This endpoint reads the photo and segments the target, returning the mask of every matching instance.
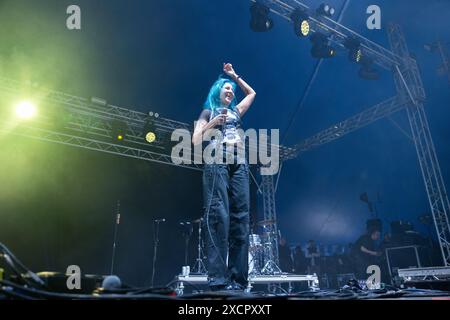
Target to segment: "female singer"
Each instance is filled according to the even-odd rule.
[[[209,141],[214,145],[215,150],[221,150],[226,156],[230,146],[235,150],[231,153],[232,159],[222,162],[218,161],[210,164],[205,164],[203,174],[203,192],[205,216],[205,226],[207,242],[208,270],[208,282],[211,290],[242,290],[247,286],[248,264],[249,206],[250,208],[249,173],[248,162],[241,157],[241,153],[235,151],[244,149],[244,138],[239,132],[242,117],[253,103],[256,93],[235,71],[230,63],[223,64],[223,72],[232,79],[220,78],[212,85],[206,100],[204,107],[196,124],[192,140],[195,145],[203,142],[203,136],[209,129],[218,129],[221,133],[220,138]],[[246,96],[237,104],[235,96],[236,82]]]

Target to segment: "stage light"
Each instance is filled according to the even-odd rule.
[[[120,142],[124,141],[126,137],[127,125],[124,121],[118,120],[113,120],[112,124],[111,125],[112,130],[111,132],[113,140],[116,140]]]
[[[273,26],[273,20],[268,17],[270,11],[268,7],[258,2],[256,2],[251,5],[250,9],[251,15],[250,27],[252,31],[257,32],[264,32],[270,30]]]
[[[345,48],[349,49],[349,53],[348,57],[350,61],[358,63],[361,61],[363,55],[362,52],[360,43],[357,39],[353,38],[347,38],[345,42],[344,43]]]
[[[301,9],[297,8],[292,12],[290,17],[294,27],[294,31],[296,35],[300,37],[307,37],[310,31],[310,27],[308,19],[308,15]]]
[[[29,101],[22,101],[17,104],[16,109],[16,114],[19,118],[24,119],[30,119],[34,117],[36,115],[37,111],[36,105]]]
[[[146,137],[146,141],[149,143],[151,143],[155,141],[156,140],[156,136],[155,133],[151,132],[148,132],[145,137]]]
[[[327,58],[332,57],[335,55],[335,51],[332,47],[328,46],[313,46],[311,49],[311,55],[315,58]]]
[[[148,143],[153,143],[156,139],[157,138],[156,133],[156,128],[153,121],[154,120],[148,119],[144,125],[143,130],[143,135]]]
[[[311,55],[315,58],[328,58],[333,56],[337,53],[336,52],[334,48],[328,45],[328,41],[326,36],[323,34],[316,32],[311,36],[310,41],[312,42]]]
[[[357,62],[357,63],[360,62],[360,61],[362,57],[362,53],[361,49],[357,49],[359,50],[355,50],[357,51],[353,53],[352,54],[351,58]]]
[[[334,15],[335,11],[335,9],[329,5],[324,3],[322,3],[316,11],[318,15],[324,15],[330,17]]]

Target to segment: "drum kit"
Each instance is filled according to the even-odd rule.
[[[265,220],[257,223],[257,225],[263,228],[263,232],[261,235],[257,234],[250,234],[249,237],[249,275],[269,275],[282,273],[281,269],[278,266],[275,261],[276,259],[276,255],[275,251],[278,244],[276,231],[271,228],[275,225],[275,221],[271,220]]]
[[[249,268],[248,272],[250,276],[261,275],[270,275],[282,273],[280,269],[275,262],[276,258],[276,249],[278,244],[276,232],[273,231],[273,227],[276,223],[272,220],[265,220],[257,223],[258,226],[262,227],[263,231],[261,234],[250,234],[249,237],[248,264]],[[189,239],[192,234],[192,230],[195,224],[198,224],[197,255],[196,261],[192,269],[192,273],[199,274],[207,274],[207,269],[203,261],[204,260],[202,234],[202,225],[203,219],[201,218],[191,221],[184,221],[179,224],[185,228],[188,227],[188,232],[184,231],[186,238]],[[187,265],[187,261],[188,239],[186,242],[185,265]]]
[[[198,238],[197,245],[197,256],[196,261],[190,273],[197,274],[206,274],[207,270],[203,260],[205,259],[203,251],[202,230],[202,226],[203,218],[199,218],[191,221],[184,221],[178,222],[182,228],[182,233],[185,237],[185,261],[184,266],[188,266],[188,262],[189,240],[193,233],[194,225],[198,223],[198,230],[197,234]]]

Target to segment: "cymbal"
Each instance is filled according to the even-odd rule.
[[[257,222],[257,225],[260,226],[266,226],[275,224],[275,221],[273,220],[264,220]]]
[[[199,223],[203,221],[203,218],[197,218],[199,219],[192,220],[191,223]]]

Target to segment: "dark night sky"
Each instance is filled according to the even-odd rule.
[[[257,93],[256,101],[244,119],[246,128],[278,128],[284,134],[316,61],[309,54],[310,41],[296,37],[287,21],[274,16],[275,26],[269,33],[256,34],[249,29],[249,0],[216,1],[198,0],[135,0],[17,1],[0,1],[0,72],[4,76],[21,80],[34,80],[56,90],[84,97],[103,97],[113,104],[144,112],[155,111],[167,118],[190,123],[196,119],[212,82],[219,76],[223,62],[232,62],[237,72],[251,84]],[[114,214],[117,199],[121,199],[123,219],[120,229],[116,271],[127,281],[136,285],[149,283],[153,248],[152,218],[166,217],[168,221],[162,227],[158,270],[160,283],[168,282],[181,267],[183,259],[183,239],[177,227],[177,220],[198,218],[202,212],[200,173],[184,169],[1,135],[2,145],[1,151],[0,240],[11,248],[33,270],[63,270],[69,264],[79,264],[84,272],[103,274],[109,271]],[[373,200],[379,195],[378,211],[387,229],[391,220],[405,219],[414,223],[419,230],[424,231],[416,216],[430,211],[413,143],[389,120],[383,119],[343,138],[308,152],[284,165],[276,198],[279,227],[290,243],[303,243],[311,238],[321,243],[349,243],[364,232],[365,222],[370,216],[368,209],[358,198],[365,190]],[[442,0],[414,0],[376,1],[382,10],[382,30],[367,30],[365,9],[374,1],[351,0],[342,23],[381,45],[387,46],[386,25],[391,21],[402,25],[410,51],[417,57],[427,94],[426,108],[444,180],[450,182],[448,109],[450,97],[448,80],[435,74],[440,62],[438,55],[425,51],[422,45],[439,39],[450,40],[450,2]],[[382,70],[380,81],[365,81],[357,77],[357,66],[347,60],[346,53],[342,51],[335,58],[324,61],[308,98],[288,131],[286,145],[293,144],[395,94],[391,74]],[[82,31],[70,31],[65,28],[66,7],[77,3],[82,9]],[[392,115],[392,120],[409,132],[406,114]],[[344,0],[328,1],[339,10]],[[315,1],[304,1],[314,7]]]

